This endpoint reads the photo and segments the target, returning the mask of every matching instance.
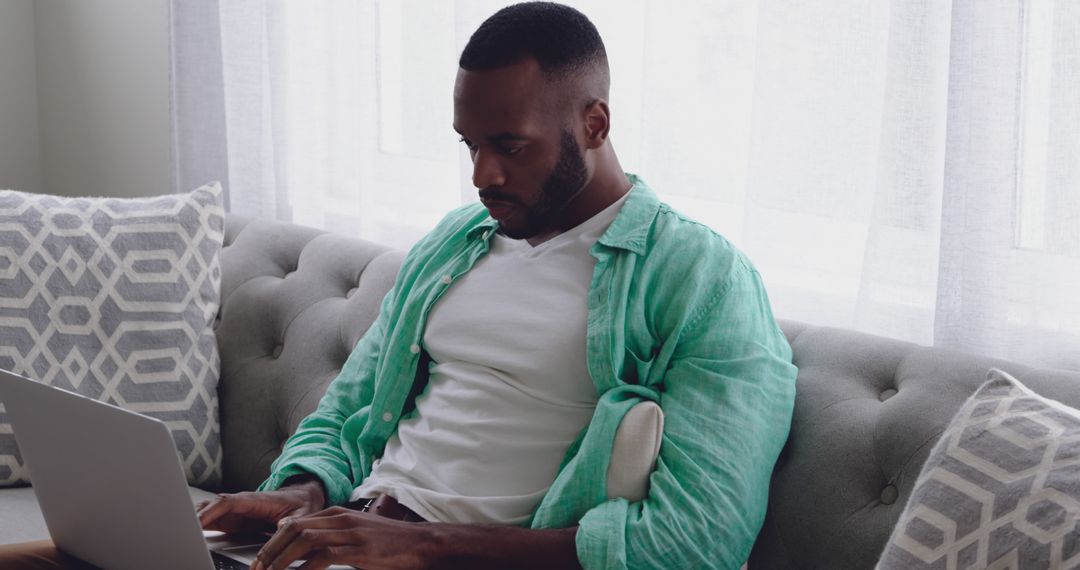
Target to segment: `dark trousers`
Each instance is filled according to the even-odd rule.
[[[98,570],[94,566],[67,555],[58,550],[50,540],[5,545],[0,545],[0,568],[7,570],[54,570],[58,569],[71,570]]]

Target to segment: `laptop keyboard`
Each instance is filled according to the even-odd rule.
[[[216,570],[247,570],[249,566],[214,551],[210,551],[211,556]]]

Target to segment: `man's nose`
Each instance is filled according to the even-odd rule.
[[[482,149],[478,149],[473,158],[474,167],[473,174],[473,183],[476,188],[498,187],[505,185],[505,175],[499,162],[495,156],[489,151]]]

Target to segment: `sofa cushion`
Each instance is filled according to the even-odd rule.
[[[221,455],[217,414],[218,352],[212,324],[220,300],[220,256],[224,219],[220,186],[213,184],[187,194],[138,199],[66,198],[9,191],[0,191],[0,368],[160,419],[169,425],[190,483],[214,488],[221,480]],[[0,484],[27,483],[29,479],[5,416],[0,407]]]
[[[912,494],[878,565],[879,570],[956,567],[961,568],[1073,568],[1080,564],[1080,411],[1036,394],[1003,371],[992,368],[985,384],[964,404],[930,454]]]

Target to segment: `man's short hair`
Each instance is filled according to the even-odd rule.
[[[487,19],[470,38],[459,59],[459,66],[466,71],[488,71],[512,65],[526,58],[535,58],[544,74],[559,78],[581,71],[598,64],[602,73],[607,74],[607,62],[605,48],[597,29],[585,15],[573,8],[551,2],[525,2],[503,8]]]

